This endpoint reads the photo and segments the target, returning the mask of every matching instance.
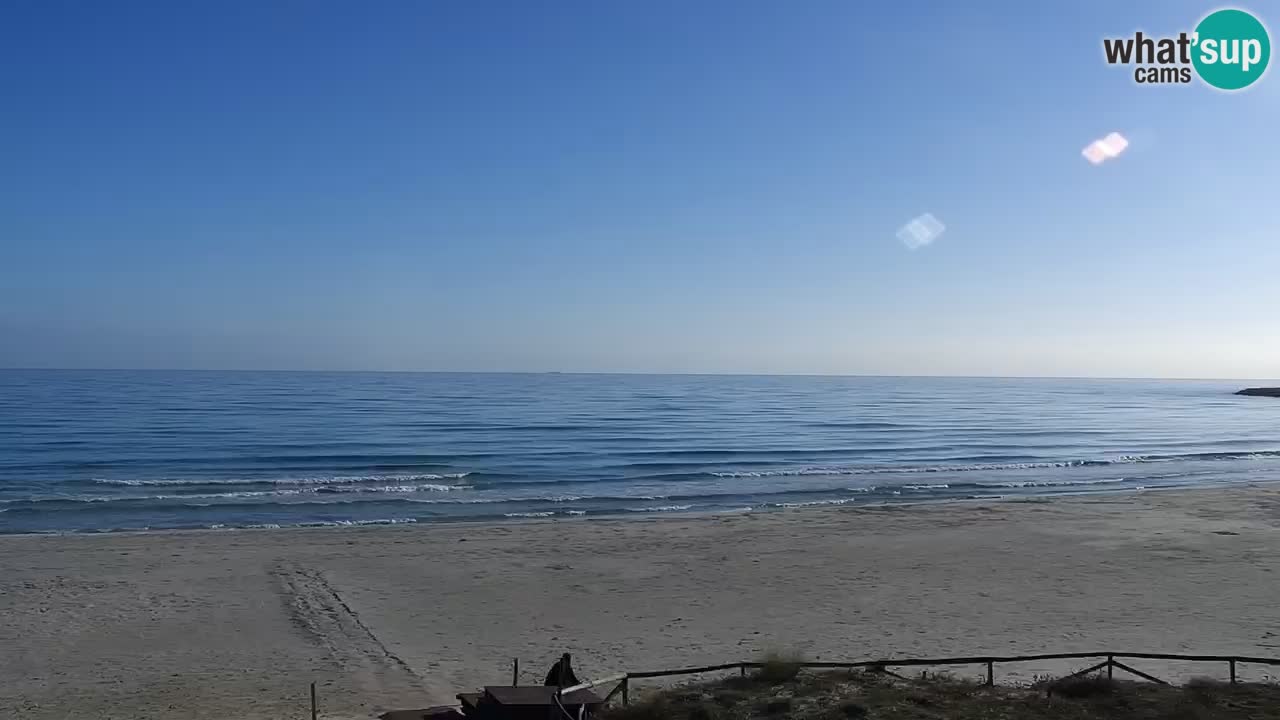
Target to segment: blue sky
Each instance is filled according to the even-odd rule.
[[[1246,93],[1225,94],[1200,86],[1141,87],[1102,60],[1101,37],[1186,30],[1215,5],[1190,2],[698,2],[7,2],[0,18],[0,366],[1270,377],[1280,376],[1277,177],[1280,82],[1272,71]],[[900,224],[929,211],[948,225],[936,244],[912,252],[894,238]],[[1133,141],[1127,153],[1097,168],[1080,158],[1081,147],[1113,130]],[[1252,8],[1274,29],[1280,22],[1263,5]]]

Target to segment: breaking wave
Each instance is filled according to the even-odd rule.
[[[249,485],[349,485],[369,483],[405,483],[425,481],[462,480],[471,474],[466,472],[457,473],[389,475],[338,476],[267,478],[230,478],[137,479],[93,478],[94,484],[133,487],[168,486],[177,487],[192,486]],[[453,485],[441,487],[451,489],[464,486]]]
[[[1086,459],[1055,461],[1035,461],[1006,463],[921,465],[905,466],[879,465],[875,466],[786,468],[765,470],[733,470],[710,472],[712,476],[724,478],[747,478],[895,474],[981,472],[1067,468],[1102,467],[1121,465],[1186,461],[1219,461],[1280,459],[1280,450],[1240,453],[1227,453],[1223,452],[1156,455],[1123,455],[1105,459]]]

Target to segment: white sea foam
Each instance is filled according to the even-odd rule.
[[[77,498],[86,501],[149,500],[208,500],[266,498],[324,494],[406,494],[428,492],[446,492],[461,489],[455,486],[432,484],[413,485],[365,486],[328,486],[266,490],[246,490],[217,493],[173,494],[166,494],[141,497],[97,497]]]
[[[773,506],[783,508],[795,508],[825,506],[842,505],[855,501],[855,498],[842,498],[838,499],[821,500],[802,502],[777,503]]]
[[[1113,484],[1125,482],[1126,478],[1117,478],[1065,481],[1014,481],[988,484],[978,483],[977,485],[983,487],[1023,488],[1028,487],[1060,487],[1082,485]]]
[[[503,517],[514,518],[545,518],[554,516],[555,512],[545,511],[541,511],[539,512],[519,512],[505,513]]]
[[[1161,456],[1155,455],[1124,455],[1102,459],[1024,462],[958,465],[882,466],[830,467],[815,466],[769,470],[738,471],[734,470],[709,472],[712,476],[724,478],[748,478],[904,474],[1007,471],[1156,463],[1184,461],[1253,460],[1273,460],[1280,456],[1280,452],[1265,451],[1246,453],[1209,453]]]
[[[688,510],[692,508],[692,505],[669,505],[667,506],[663,506],[636,508],[629,508],[629,512],[675,512]]]
[[[460,473],[388,475],[301,477],[295,478],[173,478],[141,479],[93,478],[93,482],[106,485],[133,486],[182,486],[259,485],[265,484],[280,485],[344,485],[376,482],[399,483],[425,481],[462,480],[471,474],[467,472]],[[466,486],[450,485],[441,485],[442,488],[454,489]]]
[[[715,477],[732,478],[800,477],[805,476],[846,476],[890,474],[914,474],[927,473],[1017,470],[1072,467],[1089,464],[1107,464],[1102,461],[1063,461],[1059,462],[1038,462],[972,465],[952,465],[897,467],[893,466],[866,467],[812,467],[754,471],[722,471],[709,473]]]
[[[419,485],[392,485],[373,487],[360,486],[335,488],[338,492],[359,493],[404,493],[427,492],[448,492],[463,489],[457,486],[434,484],[421,484]]]
[[[228,529],[272,529],[295,528],[336,527],[347,527],[410,524],[419,522],[416,518],[375,518],[373,519],[339,520],[325,521],[306,521],[288,524],[274,523],[266,523],[243,525],[229,525],[224,523],[212,524],[206,528],[219,530]]]
[[[148,496],[144,498],[132,497],[110,498],[94,498],[104,500],[136,500],[140,499],[151,500],[194,500],[239,499],[273,497],[285,497],[315,493],[314,489],[297,489],[293,490],[251,491],[237,491],[221,493],[209,493],[178,495],[168,494]]]
[[[296,525],[298,527],[339,527],[382,525],[412,524],[417,522],[417,518],[378,518],[376,519],[340,520],[303,522]]]

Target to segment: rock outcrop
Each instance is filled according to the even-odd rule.
[[[1248,388],[1237,391],[1236,395],[1276,397],[1280,399],[1280,387],[1260,387],[1256,388]]]

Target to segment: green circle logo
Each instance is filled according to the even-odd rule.
[[[1200,21],[1195,30],[1193,55],[1192,60],[1197,73],[1207,83],[1216,88],[1229,91],[1242,89],[1256,82],[1265,72],[1270,58],[1270,43],[1268,33],[1262,23],[1250,13],[1235,9],[1224,9],[1213,12]]]

